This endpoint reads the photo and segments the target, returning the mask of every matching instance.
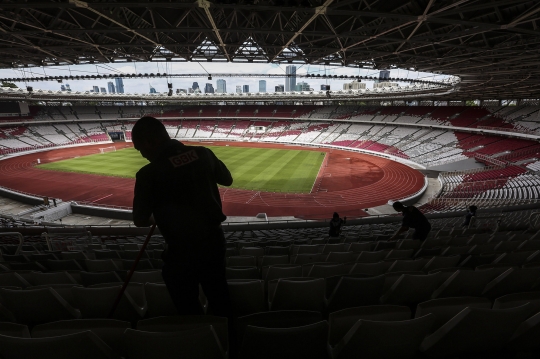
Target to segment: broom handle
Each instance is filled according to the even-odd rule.
[[[126,279],[109,313],[108,318],[112,318],[127,287],[136,268],[147,246],[156,227],[156,224],[153,224],[138,255],[135,260],[130,270],[127,275]]]

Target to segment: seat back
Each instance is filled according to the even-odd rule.
[[[0,289],[0,295],[6,308],[14,315],[18,323],[30,325],[33,325],[61,320],[79,318],[81,313],[66,302],[58,293],[51,288],[41,288],[37,289],[17,290],[4,289]]]
[[[149,332],[164,332],[181,331],[197,329],[203,327],[212,326],[213,330],[214,330],[222,348],[226,351],[228,350],[228,322],[227,318],[208,315],[179,315],[181,316],[158,317],[149,319],[141,320],[137,323],[137,330]]]
[[[113,352],[98,336],[90,331],[85,331],[77,333],[47,338],[17,338],[0,335],[0,354],[2,358],[7,359],[34,358],[43,358],[70,359],[74,358],[87,359],[120,359],[120,357]]]
[[[199,359],[210,358],[226,358],[225,352],[221,345],[214,329],[211,325],[206,325],[188,330],[167,332],[149,332],[130,329],[126,329],[124,336],[126,345],[126,350],[130,359],[159,359],[175,357],[180,353],[187,358],[195,358]]]
[[[531,315],[531,307],[529,303],[519,307],[509,309],[499,310],[468,307],[464,309],[423,341],[421,346],[421,350],[431,357],[444,355],[450,357],[455,356],[461,353],[473,352],[492,351],[502,348],[508,341],[519,325]]]
[[[486,298],[476,297],[458,297],[456,298],[447,298],[435,299],[424,302],[418,304],[415,315],[415,317],[420,317],[429,314],[433,314],[435,317],[435,321],[433,327],[431,328],[431,332],[435,331],[460,312],[467,307],[476,308],[480,308],[491,309],[491,301]]]
[[[109,319],[78,319],[76,320],[66,320],[39,325],[33,327],[31,332],[32,338],[48,338],[84,332],[90,330],[95,334],[112,349],[119,355],[125,356],[123,334],[126,329],[131,328],[131,323],[124,321]]]
[[[228,281],[228,288],[233,314],[236,316],[241,316],[266,311],[267,305],[265,301],[264,281],[260,280],[247,280],[245,281]]]
[[[328,340],[330,345],[333,346],[337,344],[353,326],[359,319],[375,321],[399,321],[411,319],[411,310],[407,307],[403,306],[385,305],[375,305],[373,306],[367,306],[345,309],[330,313],[329,316],[330,331]]]
[[[324,297],[325,293],[324,278],[315,279],[307,278],[304,280],[296,279],[279,279],[272,297],[270,292],[269,294],[270,310],[301,310],[322,311],[324,304]]]
[[[345,359],[362,357],[367,358],[413,358],[416,354],[422,342],[432,326],[435,320],[433,314],[429,314],[422,317],[409,320],[397,321],[378,321],[360,320],[356,322],[346,335],[337,345],[334,349],[333,356]]]
[[[288,328],[264,328],[251,326],[247,326],[239,354],[240,359],[256,358],[265,359],[275,358],[290,359],[304,358],[323,359],[327,359],[328,355],[326,349],[326,341],[328,333],[328,322],[324,321],[300,327]]]
[[[330,313],[341,309],[370,305],[374,305],[378,304],[384,286],[385,278],[383,274],[378,276],[365,278],[360,278],[345,276],[341,278],[336,287],[328,299],[327,310]]]

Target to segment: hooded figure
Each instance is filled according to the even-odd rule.
[[[329,236],[332,237],[339,237],[339,236],[341,232],[341,226],[346,223],[346,217],[343,219],[340,218],[338,213],[334,212],[332,220],[330,222]]]

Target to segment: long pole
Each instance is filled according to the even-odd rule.
[[[139,262],[147,246],[156,227],[156,224],[153,224],[138,255],[135,260],[129,272],[128,273],[125,281],[109,313],[108,318],[112,318],[117,308],[124,293]]]

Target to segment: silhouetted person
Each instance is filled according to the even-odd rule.
[[[476,215],[477,207],[473,205],[468,207],[468,213],[466,214],[464,223],[461,226],[468,227],[471,222],[472,218],[477,216]]]
[[[132,137],[134,147],[151,162],[137,171],[133,209],[134,224],[139,227],[147,227],[155,222],[169,247],[163,254],[164,266],[162,270],[162,276],[179,314],[203,314],[199,301],[199,282],[202,287],[213,313],[218,316],[228,316],[230,306],[225,271],[225,240],[221,225],[226,218],[222,211],[222,205],[217,184],[231,186],[233,179],[227,167],[208,149],[203,147],[187,146],[170,138],[163,124],[153,117],[143,117],[133,126]]]
[[[343,219],[340,218],[338,213],[334,211],[332,220],[330,221],[329,236],[332,237],[339,237],[341,230],[342,225],[346,223],[346,217]]]
[[[431,229],[431,225],[428,220],[420,210],[413,206],[404,206],[401,202],[397,201],[393,203],[393,208],[398,212],[402,212],[403,216],[402,225],[400,228],[389,240],[393,240],[397,239],[400,234],[409,230],[409,228],[414,228],[415,231],[412,238],[424,241],[427,237]]]

